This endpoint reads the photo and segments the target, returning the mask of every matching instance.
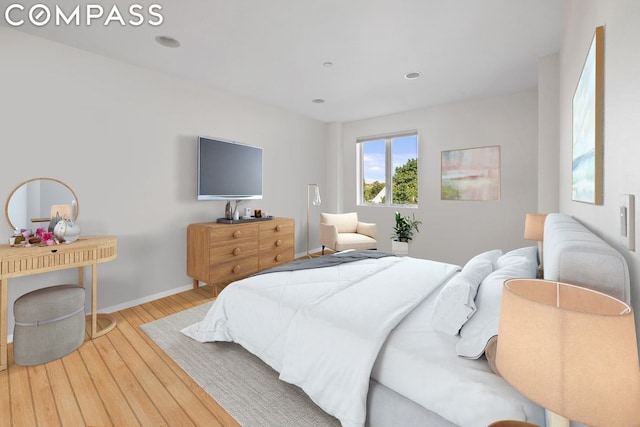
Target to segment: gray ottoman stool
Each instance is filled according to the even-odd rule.
[[[60,285],[35,290],[19,297],[14,304],[14,313],[15,323],[13,339],[13,348],[14,360],[16,364],[28,366],[45,363],[59,358],[77,349],[84,342],[85,328],[85,315],[84,311],[85,291],[83,287],[76,285]]]

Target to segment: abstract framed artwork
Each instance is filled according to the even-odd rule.
[[[500,201],[500,146],[488,146],[483,147],[444,151],[441,154],[441,200],[484,201]]]
[[[603,82],[604,62],[604,27],[600,26],[596,28],[573,98],[572,149],[572,200],[599,205],[603,205],[603,104],[604,86]]]

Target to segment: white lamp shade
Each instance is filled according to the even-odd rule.
[[[505,281],[501,310],[496,361],[498,371],[511,385],[531,400],[560,415],[593,426],[629,426],[640,425],[640,373],[633,311],[627,304],[607,295],[578,286],[542,280],[528,279],[514,279]]]

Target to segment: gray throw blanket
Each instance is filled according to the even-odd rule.
[[[309,259],[297,260],[256,273],[254,275],[285,271],[292,271],[308,269],[329,267],[345,263],[368,259],[373,259],[392,256],[396,256],[394,254],[373,250],[352,250],[354,251],[340,252],[331,255],[318,257]]]

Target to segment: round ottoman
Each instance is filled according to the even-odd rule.
[[[85,328],[85,314],[84,310],[85,296],[85,289],[77,285],[58,285],[32,291],[19,297],[14,304],[14,314],[15,322],[13,338],[13,348],[14,360],[16,364],[28,366],[45,363],[59,358],[77,349],[84,342]]]

